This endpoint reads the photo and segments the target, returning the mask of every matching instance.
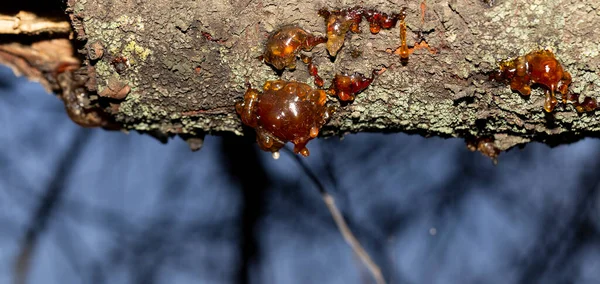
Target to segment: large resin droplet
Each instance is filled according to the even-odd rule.
[[[324,90],[312,89],[308,84],[292,81],[274,80],[276,81],[267,81],[264,85],[262,93],[257,90],[249,88],[246,93],[244,101],[236,104],[236,109],[241,118],[243,123],[255,129],[257,133],[257,141],[262,150],[273,152],[278,152],[286,142],[291,142],[295,145],[294,152],[306,156],[310,155],[306,145],[309,141],[317,136],[319,131],[333,113],[333,109],[326,106],[326,94]]]
[[[501,62],[499,70],[490,75],[491,79],[509,82],[512,90],[520,92],[522,95],[527,96],[531,94],[531,88],[532,84],[538,84],[546,88],[546,96],[544,106],[545,112],[552,112],[558,102],[555,96],[555,92],[559,92],[563,97],[567,96],[569,85],[571,82],[571,75],[565,71],[552,52],[548,50],[542,50],[529,53],[523,56]]]

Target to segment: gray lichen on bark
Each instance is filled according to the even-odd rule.
[[[595,113],[579,115],[571,106],[560,107],[552,114],[544,114],[542,89],[536,88],[529,99],[510,91],[508,86],[490,82],[485,74],[497,68],[497,61],[544,48],[551,49],[573,77],[572,90],[584,96],[598,97],[600,58],[600,2],[593,0],[503,0],[489,6],[483,1],[386,1],[382,0],[354,1],[298,1],[246,0],[242,1],[108,0],[69,0],[68,4],[78,38],[90,43],[101,42],[107,52],[95,65],[99,93],[115,77],[129,84],[131,93],[113,109],[115,117],[128,129],[183,134],[230,132],[242,135],[242,126],[234,108],[235,102],[242,99],[246,81],[256,87],[278,76],[273,69],[259,60],[265,39],[273,30],[288,24],[296,24],[313,33],[324,35],[326,26],[317,13],[320,8],[335,9],[359,5],[390,13],[407,6],[408,44],[412,45],[421,33],[428,45],[438,50],[434,55],[426,49],[416,49],[406,66],[402,65],[399,56],[391,52],[399,46],[398,28],[372,35],[363,21],[361,34],[348,34],[342,52],[332,61],[322,44],[310,51],[327,86],[335,73],[344,72],[369,74],[373,69],[386,69],[367,90],[359,95],[354,103],[342,106],[322,131],[325,136],[362,131],[400,131],[443,136],[493,136],[497,147],[502,150],[533,140],[550,142],[576,139],[585,135],[594,135],[600,131],[600,123]],[[299,63],[296,71],[284,71],[282,79],[312,83],[305,66]],[[129,67],[119,74],[110,61],[121,56],[127,58]],[[423,22],[421,16],[421,2],[426,4]]]

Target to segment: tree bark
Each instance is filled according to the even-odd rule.
[[[369,33],[367,23],[363,21],[360,34],[348,33],[344,46],[336,58],[329,57],[324,45],[318,45],[310,53],[328,87],[335,73],[369,73],[374,69],[386,70],[353,103],[341,105],[321,133],[322,137],[360,131],[417,133],[426,136],[459,137],[491,137],[497,149],[503,150],[532,141],[541,141],[551,145],[569,142],[600,133],[600,123],[596,112],[579,114],[570,106],[559,106],[552,114],[543,111],[543,88],[534,88],[529,99],[511,91],[507,85],[489,81],[487,74],[497,68],[497,61],[525,54],[537,49],[551,49],[573,78],[571,90],[584,96],[597,97],[600,86],[599,72],[600,64],[600,2],[593,0],[504,0],[499,1],[451,0],[403,1],[363,0],[359,5],[388,13],[399,12],[402,7],[407,7],[408,45],[413,48],[418,42],[431,48],[415,48],[406,65],[401,64],[400,57],[393,52],[400,44],[398,27],[375,34]],[[278,73],[259,59],[267,36],[281,26],[295,24],[317,35],[325,35],[325,22],[318,14],[320,8],[333,9],[352,7],[360,3],[353,1],[295,1],[247,0],[240,1],[112,0],[67,0],[65,9],[73,28],[72,41],[86,72],[91,78],[85,88],[90,107],[100,108],[123,129],[189,137],[228,132],[243,135],[243,128],[233,104],[242,99],[246,83],[259,88],[265,81],[279,78]],[[296,70],[283,72],[280,78],[313,84],[305,65],[299,64]],[[340,104],[332,98],[330,104]]]

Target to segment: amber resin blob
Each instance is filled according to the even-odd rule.
[[[375,77],[375,72],[374,70],[372,77],[368,78],[363,75],[359,73],[355,73],[351,75],[343,74],[336,74],[334,78],[331,86],[329,91],[336,96],[342,101],[353,101],[356,95],[366,89],[373,81]]]
[[[314,36],[303,29],[296,26],[284,26],[271,34],[267,40],[263,56],[265,62],[271,65],[278,70],[282,70],[286,68],[291,69],[295,69],[296,65],[296,58],[300,50],[309,51],[318,44],[326,42],[327,38]]]
[[[309,157],[309,151],[305,146],[310,140],[318,136],[320,129],[328,120],[334,109],[326,106],[327,96],[324,90],[312,89],[308,84],[292,81],[276,80],[266,82],[263,87],[263,92],[250,88],[246,91],[243,102],[236,103],[236,110],[244,124],[255,129],[257,136],[257,141],[261,149],[276,153],[289,141],[294,144],[294,152]]]
[[[598,108],[598,104],[596,99],[589,97],[584,97],[581,101],[579,97],[579,94],[570,93],[565,97],[563,97],[563,103],[567,103],[568,102],[572,104],[579,113],[589,112],[593,112],[594,111]]]
[[[349,9],[346,9],[334,11],[330,11],[323,9],[319,10],[319,15],[325,19],[327,35],[327,41],[326,48],[331,56],[336,56],[344,43],[346,34],[349,31],[356,33],[360,33],[359,25],[362,20],[362,9],[356,8]]]
[[[359,26],[363,17],[369,22],[369,28],[371,33],[376,34],[382,29],[392,29],[403,16],[395,13],[390,15],[371,9],[366,9],[360,6],[355,6],[355,7],[338,10],[329,11],[323,8],[324,9],[319,10],[319,15],[325,19],[327,35],[327,50],[331,56],[336,56],[339,51],[342,47],[344,43],[347,32],[360,33],[360,28]]]
[[[496,147],[494,139],[490,137],[469,137],[466,138],[467,148],[471,151],[478,151],[484,155],[490,158],[495,165],[498,163],[498,157],[501,151]]]
[[[545,96],[544,109],[547,113],[553,111],[558,102],[555,96],[556,91],[562,94],[563,98],[567,96],[569,85],[571,82],[571,75],[564,70],[562,66],[551,51],[547,50],[542,50],[529,53],[523,56],[501,62],[499,70],[492,74],[491,78],[498,81],[508,81],[512,90],[520,92],[523,96],[529,96],[531,93],[531,85],[536,84],[545,87]]]

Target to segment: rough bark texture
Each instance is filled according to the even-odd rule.
[[[317,13],[320,8],[345,8],[359,5],[390,13],[407,6],[408,46],[418,40],[419,32],[438,53],[431,53],[426,49],[415,49],[407,65],[401,65],[399,56],[391,52],[399,46],[398,27],[374,35],[368,32],[367,22],[362,23],[362,34],[348,34],[344,47],[334,60],[329,57],[324,45],[316,46],[311,53],[327,86],[335,73],[344,72],[369,74],[371,70],[386,67],[385,72],[351,104],[341,106],[322,132],[324,136],[363,131],[407,132],[448,137],[493,137],[497,148],[502,150],[534,140],[555,144],[595,135],[600,131],[597,113],[579,114],[571,106],[559,107],[551,115],[543,112],[543,91],[536,87],[529,99],[512,92],[508,86],[488,81],[486,73],[497,68],[497,61],[517,56],[541,48],[551,49],[573,77],[572,90],[584,96],[597,97],[600,89],[599,71],[600,65],[600,2],[596,0],[514,0],[492,1],[458,0],[396,1],[375,0],[355,1],[318,1],[225,0],[217,1],[135,0],[68,0],[67,8],[77,40],[86,44],[80,51],[85,64],[94,66],[98,92],[117,93],[125,83],[132,89],[124,100],[111,100],[104,107],[124,128],[157,133],[199,135],[203,133],[244,132],[233,105],[243,97],[246,81],[258,88],[267,80],[279,78],[275,71],[258,59],[268,34],[282,25],[295,24],[316,34],[325,34],[324,20]],[[313,84],[305,65],[299,64],[296,71],[284,71],[281,78]],[[91,55],[99,47],[105,49],[100,60]],[[126,64],[115,62],[126,58]],[[426,4],[422,19],[422,3]]]

